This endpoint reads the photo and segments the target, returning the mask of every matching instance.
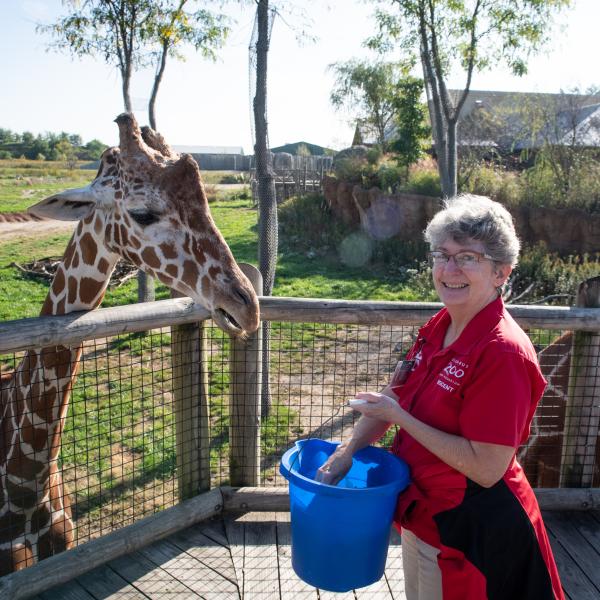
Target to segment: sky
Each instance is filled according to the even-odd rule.
[[[81,135],[85,142],[96,138],[110,145],[118,143],[117,128],[113,120],[123,109],[120,75],[115,68],[105,64],[101,58],[77,58],[47,50],[50,37],[36,33],[36,25],[56,21],[66,10],[60,0],[0,0],[0,127],[19,132],[67,132]],[[350,145],[354,128],[350,114],[335,111],[328,100],[334,80],[329,64],[354,58],[373,58],[361,43],[374,32],[373,5],[361,0],[295,0],[289,3],[304,10],[309,31],[317,40],[298,42],[292,17],[277,18],[273,26],[268,67],[268,121],[271,148],[301,140],[339,150]],[[236,3],[225,10],[235,19],[228,41],[214,64],[188,50],[185,62],[169,61],[157,100],[157,127],[171,145],[235,146],[243,148],[246,154],[252,153],[251,105],[249,80],[248,49],[254,18],[253,6],[243,7]],[[550,92],[600,85],[597,24],[600,20],[600,0],[573,0],[573,7],[560,17],[544,51],[529,61],[529,74],[520,79],[499,68],[474,77],[471,89],[513,91]],[[147,123],[147,101],[152,86],[153,70],[147,69],[134,74],[131,90],[135,113],[141,125]],[[463,87],[464,76],[459,71],[449,78],[449,87]]]

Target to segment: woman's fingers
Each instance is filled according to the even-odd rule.
[[[366,402],[353,406],[353,408],[365,416],[375,418],[386,421],[392,421],[397,404],[395,400],[385,395],[378,392],[358,392],[355,397]]]
[[[352,458],[349,459],[345,456],[341,456],[334,453],[317,471],[315,475],[315,481],[331,485],[335,485],[343,478],[350,468],[352,464]]]

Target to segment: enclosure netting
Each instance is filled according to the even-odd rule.
[[[197,456],[179,445],[196,421],[184,418],[177,424],[174,398],[181,383],[174,377],[171,330],[165,329],[84,342],[80,371],[74,386],[61,440],[60,464],[67,492],[71,497],[75,527],[75,544],[97,537],[180,502],[178,480],[181,469],[198,469]],[[286,485],[277,468],[281,456],[296,440],[311,437],[340,441],[349,435],[358,414],[345,404],[359,390],[378,390],[386,384],[398,360],[402,359],[413,341],[417,328],[396,326],[366,326],[276,322],[272,324],[270,371],[273,404],[269,416],[261,422],[261,486]],[[570,332],[529,331],[549,385],[535,417],[527,446],[520,449],[518,455],[534,487],[568,485],[587,487],[600,485],[598,430],[600,385],[598,378],[597,334],[578,341]],[[229,339],[209,323],[205,325],[205,346],[210,408],[210,478],[212,487],[229,484]],[[9,540],[15,524],[0,518],[0,539]],[[589,355],[579,353],[577,365],[570,364],[572,347],[585,348],[588,343]],[[177,357],[184,373],[195,369],[188,355]],[[4,370],[19,362],[20,356],[3,356]],[[383,446],[391,444],[393,429],[380,441]],[[560,471],[565,460],[571,465],[561,481]],[[25,456],[32,447],[23,446]]]

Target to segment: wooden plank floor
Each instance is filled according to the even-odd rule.
[[[405,599],[400,537],[393,533],[384,578],[368,587],[341,594],[318,590],[302,582],[291,569],[289,513],[267,513],[263,512],[228,516],[221,520],[205,522],[149,546],[140,551],[110,562],[65,585],[49,590],[37,597],[41,600],[77,600],[132,599],[181,600],[198,597],[213,600],[399,600]],[[600,512],[545,512],[544,517],[566,595],[569,600],[600,600]]]

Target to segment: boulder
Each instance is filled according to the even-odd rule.
[[[436,198],[421,195],[401,193],[397,194],[388,194],[375,187],[366,190],[356,184],[351,192],[359,214],[361,227],[364,232],[374,239],[379,240],[394,238],[405,240],[423,241],[423,231],[429,221],[441,206],[440,201]]]
[[[322,183],[323,187],[323,193],[327,203],[334,217],[340,220],[345,224],[352,226],[357,226],[360,222],[359,214],[352,196],[352,191],[354,184],[339,180],[333,177],[325,176]]]
[[[543,207],[532,207],[524,206],[517,209],[509,209],[513,215],[518,235],[523,242],[530,244],[544,242],[548,249],[563,255],[572,254],[595,253],[600,252],[600,215],[587,213],[579,209],[572,208],[562,209]]]
[[[433,216],[442,206],[440,199],[428,196],[406,193],[388,194],[376,187],[365,189],[353,183],[326,176],[323,180],[323,193],[334,217],[351,226],[358,226],[373,239],[382,240],[394,237],[404,240],[422,241],[424,229]],[[578,209],[562,209],[523,206],[515,208],[507,207],[513,216],[517,233],[524,244],[531,245],[541,242],[545,243],[548,249],[563,255],[572,254],[595,253],[600,252],[600,215],[587,213]]]

